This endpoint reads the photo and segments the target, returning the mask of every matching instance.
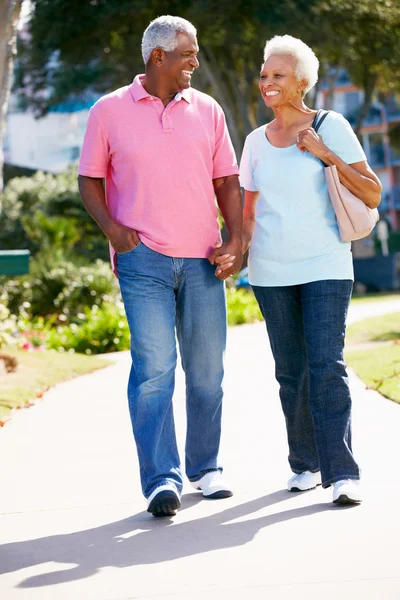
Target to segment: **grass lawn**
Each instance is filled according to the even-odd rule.
[[[399,312],[366,319],[355,323],[347,327],[346,332],[346,342],[352,344],[357,343],[385,341],[400,339],[400,312]]]
[[[372,302],[383,302],[393,300],[397,298],[400,299],[400,294],[397,290],[392,292],[373,293],[357,296],[353,296],[351,300],[351,304],[358,304]]]
[[[16,357],[18,361],[18,367],[16,372],[0,375],[0,421],[6,417],[12,409],[26,406],[50,387],[56,384],[83,374],[88,373],[112,364],[112,361],[102,358],[83,355],[79,354],[61,353],[54,351],[22,351],[4,347],[1,352]]]
[[[346,352],[346,358],[347,362],[368,387],[376,390],[384,396],[396,402],[400,403],[400,345],[391,345],[375,349]]]
[[[371,318],[352,324],[347,328],[346,339],[347,348],[346,355],[347,362],[368,387],[375,389],[388,398],[400,403],[400,344],[396,342],[400,337],[400,312]]]

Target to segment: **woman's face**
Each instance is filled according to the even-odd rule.
[[[296,99],[301,98],[301,92],[304,87],[304,82],[299,82],[295,75],[295,58],[291,56],[279,55],[271,55],[263,65],[260,75],[259,86],[265,104],[273,109],[292,102]]]

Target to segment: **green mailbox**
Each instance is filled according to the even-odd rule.
[[[27,274],[29,271],[29,262],[30,250],[9,250],[1,251],[0,249],[0,275],[10,275],[10,276]]]

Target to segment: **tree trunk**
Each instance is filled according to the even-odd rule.
[[[215,68],[216,62],[211,49],[204,47],[201,58],[201,74],[207,82],[212,91],[212,95],[219,104],[220,104],[224,111],[228,128],[237,158],[239,159],[242,151],[242,141],[236,122],[234,110],[229,101],[230,92],[226,90],[221,75],[217,73]]]
[[[3,187],[3,153],[2,148],[5,120],[7,109],[10,90],[13,61],[14,56],[16,52],[16,38],[17,28],[22,2],[22,0],[0,0],[0,194],[2,193]]]
[[[363,82],[364,100],[358,115],[357,122],[354,130],[357,136],[359,136],[362,125],[365,118],[367,116],[371,106],[373,95],[375,91],[376,86],[378,77],[376,74],[371,74],[366,68]]]
[[[324,110],[332,110],[333,108],[335,89],[339,66],[335,65],[327,69],[326,75],[326,79],[328,83],[328,92],[326,96],[325,101]]]

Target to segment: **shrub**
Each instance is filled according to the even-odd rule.
[[[13,344],[17,341],[15,337],[17,330],[17,321],[15,316],[10,315],[10,312],[6,306],[0,301],[0,348]]]
[[[2,212],[0,216],[0,247],[4,249],[28,248],[33,256],[44,249],[72,251],[90,261],[108,258],[108,245],[105,237],[83,206],[78,189],[76,167],[71,167],[66,171],[57,175],[47,174],[39,171],[31,177],[18,177],[10,180],[5,189],[2,200]]]
[[[4,281],[3,288],[8,298],[8,307],[15,315],[22,311],[30,318],[41,316],[60,315],[60,320],[74,319],[77,314],[94,305],[101,306],[103,302],[119,300],[120,296],[118,284],[112,272],[109,264],[99,260],[89,266],[84,265],[80,266],[70,261],[64,261],[61,254],[53,256],[47,254],[31,261],[31,274],[18,279]]]
[[[253,293],[251,290],[237,289],[233,287],[229,287],[227,290],[227,299],[228,321],[228,325],[237,325],[245,323],[250,323],[263,320],[263,318]]]
[[[97,354],[125,350],[129,349],[129,331],[122,303],[119,302],[115,304],[104,303],[101,308],[94,306],[81,315],[80,323],[72,323],[68,325],[55,327],[48,332],[47,347],[60,351],[72,351],[88,354]]]

